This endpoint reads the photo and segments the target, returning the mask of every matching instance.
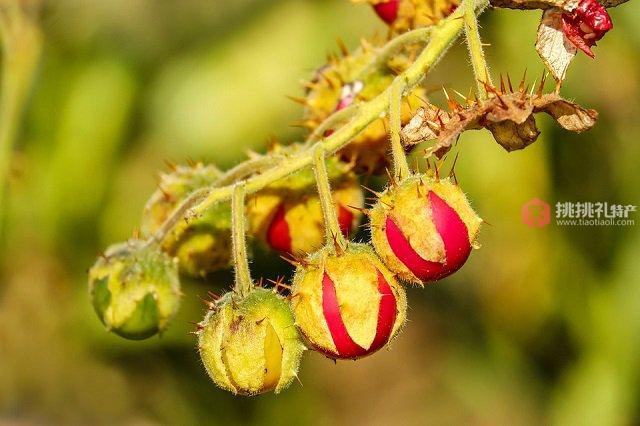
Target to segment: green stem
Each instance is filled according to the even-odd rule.
[[[492,85],[489,69],[485,57],[482,43],[479,32],[476,11],[477,4],[472,0],[467,0],[464,5],[464,19],[466,40],[477,87],[477,96],[481,99],[486,99],[487,93],[484,86],[485,84]],[[483,10],[486,6],[486,2],[481,1]]]
[[[340,110],[334,112],[328,117],[310,134],[305,143],[310,144],[322,138],[327,130],[331,129],[342,122],[346,121],[358,112],[358,104],[352,104],[347,107]]]
[[[406,82],[408,91],[420,83],[428,72],[441,58],[452,44],[460,35],[463,29],[462,11],[458,8],[454,13],[431,29],[431,36],[430,41],[420,54],[414,63],[396,78]],[[324,149],[325,155],[330,155],[347,145],[354,137],[382,115],[388,109],[391,89],[390,87],[379,95],[367,102],[360,104],[358,114],[350,121],[321,143]],[[259,191],[274,182],[311,165],[313,158],[313,150],[307,149],[292,157],[285,163],[273,167],[260,174],[246,179],[246,192],[250,194]],[[213,205],[229,199],[233,191],[233,184],[216,188],[206,188],[206,197],[190,197],[172,213],[167,222],[177,223],[183,215],[194,216],[201,214]],[[151,238],[156,241],[162,241],[172,226],[162,226]],[[479,10],[480,11],[486,7],[486,1]]]
[[[266,155],[256,158],[247,160],[230,169],[217,179],[214,184],[215,187],[232,184],[248,176],[278,164],[283,160],[283,156],[273,155]]]
[[[313,155],[314,161],[314,170],[319,197],[321,204],[325,226],[325,231],[327,246],[334,243],[341,248],[346,248],[347,243],[341,232],[338,219],[336,213],[336,208],[333,200],[327,171],[325,161],[325,154],[323,145],[319,143],[315,146]]]
[[[368,64],[364,68],[359,74],[359,78],[364,78],[371,73],[382,68],[387,66],[387,62],[402,48],[408,44],[421,42],[426,44],[432,32],[432,27],[416,29],[400,35],[394,38],[382,47],[377,50],[374,59]],[[353,104],[348,107],[334,112],[319,125],[307,139],[306,143],[312,143],[321,138],[327,130],[331,129],[341,122],[345,121],[358,112],[358,104]]]
[[[40,55],[42,42],[41,35],[28,10],[24,9],[18,0],[0,5],[0,35],[2,40],[3,56],[0,104],[0,206],[7,205],[4,201],[7,177],[9,173],[11,155],[18,133],[29,91],[32,84]]]
[[[424,28],[420,28],[407,32],[395,37],[376,52],[375,59],[368,64],[361,73],[361,75],[365,76],[370,73],[387,66],[388,61],[402,48],[409,44],[416,43],[424,43],[428,42],[433,32],[433,27],[428,27]]]
[[[235,283],[234,290],[242,297],[248,296],[254,286],[251,278],[246,247],[245,216],[245,186],[244,181],[234,185],[231,205],[232,207],[232,242],[235,277]]]
[[[410,175],[410,171],[403,145],[402,144],[400,135],[401,127],[401,116],[402,96],[407,83],[397,78],[392,84],[391,89],[389,105],[389,116],[391,144],[395,179],[399,182],[406,178]]]

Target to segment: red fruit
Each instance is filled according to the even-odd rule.
[[[266,188],[251,196],[246,203],[246,212],[250,226],[250,233],[267,247],[285,255],[304,256],[322,247],[326,238],[322,211],[313,170],[308,168],[273,183]],[[364,195],[357,176],[350,167],[333,156],[326,161],[332,189],[332,199],[335,206],[340,228],[346,237],[357,227],[362,216],[361,209],[364,205]],[[297,145],[285,147],[276,147],[274,153],[278,152],[286,158],[303,148]]]
[[[448,180],[435,180],[425,176],[412,176],[401,183],[386,190],[370,212],[372,242],[378,254],[389,269],[404,280],[417,284],[439,280],[455,272],[462,267],[468,258],[475,242],[481,221],[471,207],[459,187]]]
[[[398,16],[399,4],[399,0],[389,0],[389,1],[378,3],[372,6],[374,9],[378,16],[386,23],[390,25],[396,20]]]
[[[280,204],[268,228],[266,237],[269,245],[272,249],[288,254],[292,254],[292,241],[289,224],[286,217],[286,210],[284,205]],[[354,214],[338,203],[338,220],[340,229],[343,235],[348,238],[352,230],[354,219]]]
[[[471,251],[472,247],[469,240],[467,227],[456,212],[444,201],[431,190],[428,195],[432,217],[437,231],[443,240],[446,255],[446,259],[444,263],[428,261],[424,259],[413,249],[400,229],[389,216],[386,221],[386,233],[391,249],[401,262],[405,264],[413,273],[416,277],[425,282],[438,280],[447,276],[458,270],[466,261]]]
[[[374,352],[381,348],[390,339],[397,314],[396,300],[389,285],[382,274],[378,271],[377,277],[378,285],[378,290],[381,296],[378,311],[376,333],[372,345],[367,349],[363,348],[353,341],[344,324],[337,298],[335,286],[333,281],[325,272],[323,279],[323,313],[336,348],[337,352],[329,355],[336,355],[340,358],[344,358],[351,359],[361,357]]]
[[[332,247],[326,247],[310,256],[306,260],[297,270],[294,279],[291,299],[297,325],[309,343],[311,347],[333,359],[355,359],[369,355],[386,345],[397,332],[404,321],[406,312],[406,296],[392,274],[380,261],[368,245],[349,243],[347,250],[340,254],[336,254]]]
[[[579,49],[592,58],[595,56],[591,49],[606,33],[613,28],[613,24],[609,15],[605,7],[600,4],[597,0],[582,0],[578,5],[575,10],[569,13],[563,13],[562,18],[563,31],[566,37]]]
[[[354,220],[354,214],[341,205],[338,205],[338,217],[339,227],[343,235],[348,238],[351,232]]]
[[[291,253],[291,239],[289,227],[285,217],[285,209],[282,203],[278,208],[267,232],[267,240],[269,245],[274,249],[284,253]]]

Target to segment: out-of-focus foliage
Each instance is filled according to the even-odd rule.
[[[46,2],[42,19],[43,54],[11,164],[8,193],[0,207],[4,223],[0,262],[0,421],[72,423],[156,422],[178,424],[555,424],[605,425],[630,424],[640,422],[640,227],[563,227],[529,228],[520,221],[521,204],[536,197],[549,201],[600,201],[632,205],[640,202],[640,100],[640,4],[635,0],[610,11],[616,27],[597,46],[595,62],[580,54],[570,70],[562,94],[602,113],[594,130],[578,136],[560,130],[550,119],[540,120],[541,139],[526,150],[507,155],[486,132],[465,132],[458,147],[457,176],[478,211],[490,223],[479,238],[483,246],[457,275],[427,289],[409,289],[409,324],[390,350],[360,361],[334,363],[317,354],[306,354],[298,383],[284,393],[246,399],[231,396],[212,385],[199,362],[189,322],[202,319],[204,307],[196,296],[228,289],[232,275],[223,272],[203,280],[186,282],[183,307],[166,335],[143,342],[127,342],[105,331],[88,302],[85,271],[102,248],[128,238],[139,223],[143,204],[156,185],[155,176],[165,159],[182,163],[188,158],[215,162],[224,168],[241,159],[246,149],[262,150],[271,134],[288,141],[301,135],[288,124],[300,117],[301,109],[284,96],[302,92],[297,82],[321,64],[338,37],[355,47],[359,37],[386,30],[367,7],[358,7],[345,0],[266,0],[102,1],[59,0]],[[543,70],[533,46],[539,12],[487,11],[481,22],[493,70],[519,77],[526,68],[538,77]],[[463,48],[457,45],[427,80],[426,87],[451,86],[464,93],[474,84]],[[272,278],[290,271],[258,251],[254,275]]]

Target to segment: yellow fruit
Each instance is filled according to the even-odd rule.
[[[241,298],[233,293],[226,293],[206,315],[197,332],[200,356],[209,375],[216,385],[235,394],[253,395],[271,391],[279,392],[289,386],[296,376],[302,354],[305,349],[294,324],[292,312],[283,298],[273,291],[256,287],[248,296]]]

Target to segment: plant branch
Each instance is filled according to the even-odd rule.
[[[431,38],[414,63],[396,78],[405,81],[409,90],[419,84],[432,67],[434,67],[452,44],[460,35],[463,29],[463,15],[462,8],[458,8],[454,13],[430,29]],[[347,145],[355,136],[388,110],[391,87],[371,100],[360,105],[358,112],[350,121],[327,138],[321,142],[325,156],[330,155]],[[173,225],[183,217],[187,220],[201,214],[214,204],[230,199],[233,191],[233,185],[228,185],[216,188],[212,187],[198,190],[197,196],[190,196],[168,217],[166,226],[161,226],[155,234],[150,237],[152,241],[162,241]],[[307,149],[292,157],[287,162],[265,170],[262,174],[246,179],[246,192],[250,194],[259,191],[274,182],[311,165],[313,152]],[[483,0],[476,4],[476,12],[481,13],[488,3]]]
[[[251,278],[247,254],[246,243],[245,220],[245,182],[240,182],[235,185],[233,189],[232,202],[232,239],[235,280],[234,290],[242,297],[248,296],[254,286]]]
[[[358,104],[352,104],[344,108],[334,112],[329,116],[310,134],[305,143],[310,144],[322,138],[327,130],[331,129],[340,123],[345,121],[350,118],[358,112]]]
[[[464,4],[464,16],[466,40],[477,87],[477,94],[480,99],[485,99],[488,95],[484,88],[486,84],[492,86],[490,72],[485,57],[482,43],[479,32],[476,13],[473,2],[469,1]]]
[[[375,57],[364,69],[361,74],[365,75],[379,69],[387,66],[387,62],[402,48],[411,43],[424,43],[428,42],[432,34],[434,27],[427,27],[425,28],[420,28],[407,32],[395,37],[382,47],[378,51]]]
[[[334,242],[338,246],[344,249],[347,243],[341,232],[338,219],[336,213],[336,209],[333,200],[327,171],[325,161],[325,156],[323,144],[319,143],[315,146],[313,155],[314,161],[314,170],[319,197],[322,209],[325,227],[326,243],[329,245]]]
[[[387,66],[387,62],[402,48],[408,44],[420,42],[427,43],[432,32],[432,27],[426,27],[413,30],[395,37],[386,44],[377,50],[376,54],[373,60],[360,72],[360,76],[364,77],[373,72]],[[358,104],[352,104],[346,108],[334,112],[321,123],[309,136],[306,142],[310,143],[320,139],[324,134],[328,130],[357,113]]]
[[[260,157],[247,160],[228,170],[214,182],[213,186],[217,187],[232,184],[253,174],[261,171],[272,166],[276,165],[283,160],[283,156],[273,155],[260,156]]]

